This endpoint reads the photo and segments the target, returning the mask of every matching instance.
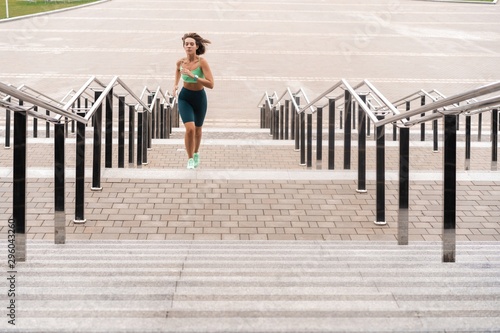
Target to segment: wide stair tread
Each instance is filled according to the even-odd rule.
[[[44,332],[191,332],[291,332],[408,331],[419,332],[452,330],[481,331],[500,328],[500,248],[497,242],[461,243],[457,244],[458,262],[445,264],[440,262],[441,248],[439,243],[417,242],[401,247],[392,242],[282,242],[118,241],[76,241],[63,245],[55,245],[48,241],[29,240],[29,261],[18,265],[18,329],[24,332],[34,332],[42,328]]]

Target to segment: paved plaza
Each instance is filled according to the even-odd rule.
[[[85,223],[75,225],[75,133],[69,133],[66,142],[66,245],[54,245],[54,139],[45,137],[45,124],[39,123],[38,138],[34,138],[30,119],[28,137],[27,262],[18,264],[18,326],[7,325],[6,315],[0,324],[0,332],[471,332],[500,331],[500,171],[493,165],[489,113],[485,114],[482,125],[474,116],[470,170],[465,168],[464,118],[460,120],[457,151],[457,263],[441,264],[443,217],[443,142],[433,151],[431,124],[427,124],[426,141],[420,141],[420,127],[411,128],[410,173],[409,246],[398,246],[398,142],[392,140],[392,127],[386,129],[386,177],[385,226],[375,225],[376,207],[375,178],[376,162],[373,130],[367,142],[367,193],[358,192],[356,129],[353,133],[352,168],[344,169],[343,129],[336,125],[335,170],[328,170],[326,122],[322,158],[310,168],[301,165],[293,140],[272,140],[268,129],[261,129],[258,103],[265,92],[303,91],[312,99],[343,78],[354,85],[366,79],[392,101],[424,89],[449,96],[500,80],[500,6],[438,1],[386,0],[271,1],[233,0],[213,1],[114,0],[42,16],[0,22],[0,82],[18,86],[24,84],[59,100],[72,89],[77,90],[93,75],[106,84],[117,75],[138,95],[144,87],[171,92],[176,60],[184,56],[180,36],[192,30],[212,41],[205,56],[215,76],[215,89],[207,91],[209,106],[201,152],[202,164],[197,170],[186,170],[182,128],[174,128],[170,139],[153,139],[146,165],[129,164],[117,169],[117,150],[113,150],[113,167],[102,169],[102,191],[91,191],[92,163],[92,127],[87,128],[86,162]],[[12,214],[12,148],[0,150],[0,220],[7,221]],[[5,280],[0,286],[0,307],[9,302]],[[0,110],[0,140],[5,141],[5,114]],[[1,238],[5,240],[8,230],[6,223],[0,226]]]

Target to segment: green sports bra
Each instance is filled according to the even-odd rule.
[[[202,70],[200,65],[201,59],[199,59],[199,63],[198,67],[191,71],[193,75],[197,75],[199,79],[200,78],[205,78]],[[197,81],[197,79],[196,78],[192,78],[189,76],[185,74],[182,74],[182,80],[187,83],[196,83]],[[182,64],[180,67],[181,71],[182,69]]]

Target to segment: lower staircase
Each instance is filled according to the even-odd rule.
[[[2,322],[2,332],[292,332],[495,332],[500,328],[500,254],[498,242],[459,242],[457,248],[459,261],[452,264],[440,263],[441,245],[434,242],[415,242],[407,246],[398,246],[394,242],[338,241],[71,241],[64,245],[55,245],[48,241],[32,240],[29,244],[30,260],[17,267],[17,318],[15,327]],[[6,304],[6,293],[2,293],[2,302]]]

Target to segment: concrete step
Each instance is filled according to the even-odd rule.
[[[182,241],[71,241],[63,245],[55,245],[48,241],[28,240],[28,262],[17,264],[16,277],[16,325],[14,330],[5,320],[1,323],[3,330],[24,332],[336,332],[397,332],[494,331],[500,327],[500,246],[498,242],[458,242],[457,247],[457,263],[440,263],[441,243],[415,242],[407,246],[399,246],[394,242],[362,242]],[[8,305],[8,293],[1,293],[0,301]],[[7,291],[6,279],[2,279],[3,289]]]

